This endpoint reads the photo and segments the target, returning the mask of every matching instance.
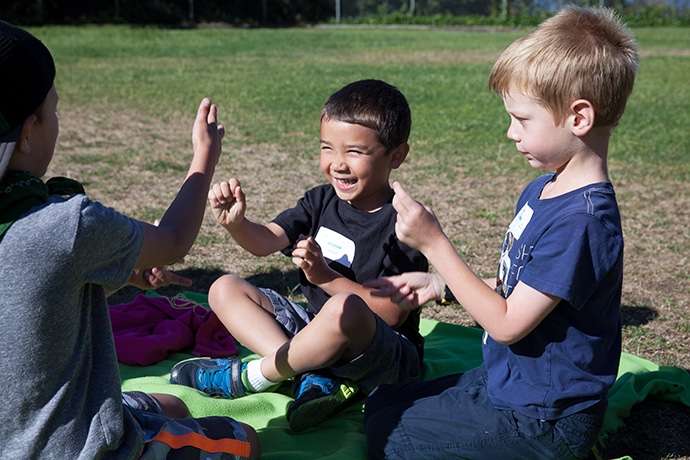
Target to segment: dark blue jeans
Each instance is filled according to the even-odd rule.
[[[365,414],[365,427],[368,443],[368,458],[405,459],[443,459],[456,458],[479,459],[563,459],[586,458],[595,442],[602,423],[605,403],[600,403],[588,410],[555,421],[544,421],[525,416],[514,411],[495,409],[487,396],[485,371],[480,367],[461,374],[453,375],[430,381],[399,385],[383,385],[367,400]]]

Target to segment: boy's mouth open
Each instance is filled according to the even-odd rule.
[[[344,191],[349,191],[353,189],[357,183],[357,179],[353,178],[338,178],[334,177],[333,180],[334,184],[339,190]]]

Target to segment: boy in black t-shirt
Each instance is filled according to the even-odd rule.
[[[195,358],[178,363],[171,372],[171,382],[191,386],[212,395],[233,398],[249,393],[264,391],[289,378],[299,375],[295,385],[295,401],[290,404],[287,415],[291,428],[298,431],[313,425],[328,417],[354,395],[357,388],[368,394],[381,384],[413,381],[421,377],[423,341],[418,331],[419,311],[403,312],[392,300],[373,296],[361,283],[382,276],[428,269],[428,262],[420,253],[399,242],[395,236],[395,220],[389,176],[405,159],[409,149],[407,142],[411,123],[410,109],[404,96],[393,86],[379,80],[362,80],[347,85],[329,98],[321,113],[320,144],[320,167],[329,183],[309,190],[294,208],[284,211],[268,224],[254,223],[245,217],[246,201],[238,179],[213,185],[208,197],[216,219],[243,248],[260,257],[282,250],[299,267],[302,291],[308,300],[307,308],[297,304],[269,289],[257,288],[235,275],[223,276],[212,285],[209,294],[210,305],[227,328],[241,343],[264,358],[243,363],[236,359]]]

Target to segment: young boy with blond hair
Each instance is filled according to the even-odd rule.
[[[79,182],[64,178],[41,179],[53,158],[59,129],[57,112],[58,94],[54,85],[55,67],[51,53],[34,35],[0,20],[0,236],[0,384],[5,398],[0,406],[0,459],[49,458],[62,459],[119,458],[179,459],[211,452],[214,458],[258,458],[258,441],[252,428],[227,417],[190,418],[187,406],[173,395],[121,392],[119,374],[105,294],[124,285],[128,280],[146,286],[142,274],[150,268],[175,262],[188,252],[200,228],[206,197],[221,150],[222,126],[217,124],[217,107],[205,98],[199,106],[192,133],[194,153],[182,187],[157,226],[133,220],[88,198]],[[160,286],[155,279],[167,272],[154,269],[145,280]]]
[[[246,201],[239,182],[235,179],[214,185],[208,197],[217,220],[243,248],[256,255],[264,256],[280,250],[290,255],[300,270],[301,289],[308,301],[306,308],[269,289],[259,288],[234,275],[223,276],[212,285],[209,294],[210,306],[235,338],[263,358],[243,363],[238,359],[211,359],[195,358],[178,363],[171,372],[171,382],[194,387],[211,395],[233,398],[268,389],[296,375],[295,400],[288,407],[287,417],[291,428],[298,431],[319,423],[352,398],[357,387],[367,394],[383,383],[401,383],[421,378],[423,342],[418,330],[419,311],[405,312],[388,299],[374,297],[360,283],[383,276],[428,269],[428,262],[419,252],[400,243],[395,237],[395,220],[389,176],[406,159],[411,121],[410,110],[405,98],[398,89],[380,80],[362,80],[347,85],[330,96],[321,113],[320,138],[320,167],[328,183],[309,190],[294,208],[284,211],[268,224],[255,223],[245,217]]]
[[[532,167],[550,172],[530,182],[518,200],[515,217],[505,232],[496,279],[480,280],[464,263],[430,211],[410,197],[397,182],[393,204],[398,213],[396,233],[401,241],[420,250],[437,270],[434,274],[404,274],[368,283],[380,295],[394,297],[403,308],[414,309],[426,301],[443,296],[444,281],[461,304],[485,330],[482,344],[484,361],[479,368],[427,382],[381,387],[367,402],[365,418],[370,458],[587,458],[599,432],[607,404],[607,392],[616,379],[621,349],[620,304],[623,268],[623,239],[617,202],[607,169],[608,143],[632,89],[638,63],[637,47],[630,33],[610,10],[569,7],[542,23],[535,31],[511,44],[499,57],[491,72],[489,86],[501,96],[511,121],[507,134]]]

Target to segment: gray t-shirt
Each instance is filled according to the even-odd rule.
[[[66,200],[55,198],[14,223],[0,243],[0,385],[2,396],[0,403],[0,458],[53,458],[57,459],[98,458],[135,458],[142,447],[142,435],[132,419],[122,409],[119,374],[106,301],[106,291],[112,291],[125,284],[141,249],[143,231],[138,223],[81,195]]]

